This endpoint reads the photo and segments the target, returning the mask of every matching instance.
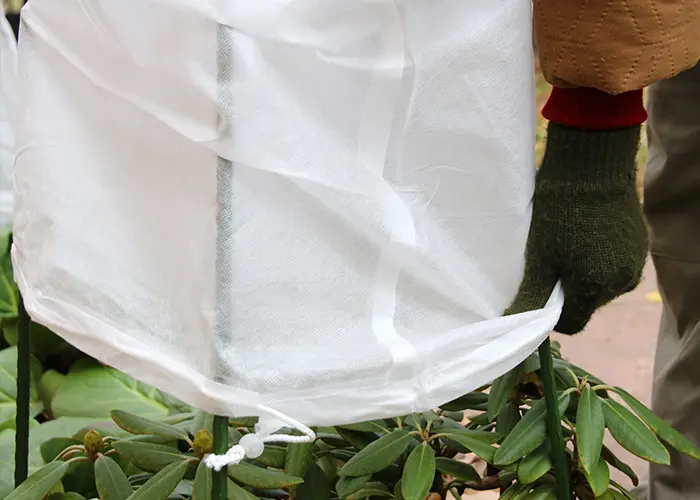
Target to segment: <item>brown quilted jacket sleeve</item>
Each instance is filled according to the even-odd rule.
[[[545,78],[554,85],[561,87],[592,87],[613,94],[642,88],[656,81],[666,79],[694,66],[700,59],[700,0],[534,0],[534,26],[541,67]]]

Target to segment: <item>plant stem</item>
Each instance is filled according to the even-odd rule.
[[[54,461],[57,461],[62,460],[70,453],[77,451],[84,453],[87,453],[87,451],[83,445],[73,445],[66,448],[62,451],[61,451],[59,455],[54,458]]]
[[[563,397],[569,394],[571,394],[575,392],[579,392],[579,389],[576,387],[570,387],[561,394],[560,397]]]
[[[469,481],[464,483],[467,488],[477,491],[488,491],[497,489],[501,487],[500,478],[496,475],[488,475],[483,478],[479,481]]]
[[[576,375],[570,367],[566,367],[565,369],[570,376],[572,377],[572,381],[574,382],[574,386],[578,388],[580,384],[578,377]]]
[[[213,452],[218,455],[226,453],[228,446],[228,417],[222,416],[215,416],[213,424],[213,444],[214,448]],[[212,500],[227,500],[227,467],[219,471],[212,471]]]
[[[554,381],[554,374],[550,339],[548,338],[539,346],[539,355],[541,367],[541,373],[544,390],[546,409],[547,429],[551,447],[551,456],[555,471],[557,500],[571,500],[570,478],[566,460],[563,436],[558,409],[558,399],[555,392]]]
[[[31,375],[30,364],[30,334],[30,319],[24,305],[21,294],[18,301],[18,343],[17,376],[16,418],[15,481],[16,488],[27,479],[28,473],[29,443],[30,397],[30,379]]]

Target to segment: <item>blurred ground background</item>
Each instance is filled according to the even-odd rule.
[[[650,261],[645,271],[644,280],[640,287],[597,312],[584,332],[572,337],[557,335],[553,337],[562,343],[562,355],[573,363],[583,368],[609,384],[622,386],[646,405],[650,405],[653,363],[657,332],[661,311],[660,298],[656,288],[656,278]],[[610,436],[606,434],[606,444],[642,478],[646,475],[646,467],[643,462],[622,449]],[[539,119],[537,134],[536,152],[538,164],[544,152],[547,123],[538,112]],[[550,87],[538,71],[536,85],[538,111],[542,108],[549,94]],[[639,186],[641,191],[644,164],[647,154],[645,135],[638,158],[639,172]],[[470,492],[464,497],[472,500],[490,500],[498,498],[498,493],[492,492]],[[632,486],[630,480],[616,470],[611,469],[613,478],[628,487]]]

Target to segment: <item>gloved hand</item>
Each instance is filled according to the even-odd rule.
[[[640,137],[640,126],[603,130],[586,131],[549,123],[545,154],[536,179],[531,226],[527,242],[525,274],[517,296],[505,314],[512,314],[544,307],[557,281],[561,280],[565,297],[563,311],[555,330],[566,335],[580,332],[598,308],[636,287],[640,281],[648,250],[648,233],[636,186],[636,158]]]

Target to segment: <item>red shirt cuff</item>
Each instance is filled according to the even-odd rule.
[[[557,124],[582,129],[596,130],[628,127],[642,124],[647,118],[643,100],[643,90],[636,90],[616,95],[612,95],[593,88],[578,88],[564,89],[554,86],[547,102],[542,110],[542,115],[548,120]]]

